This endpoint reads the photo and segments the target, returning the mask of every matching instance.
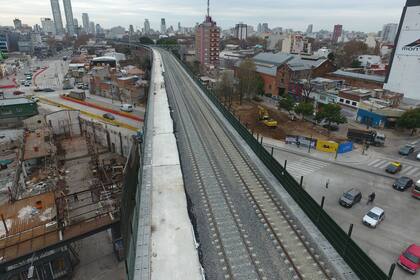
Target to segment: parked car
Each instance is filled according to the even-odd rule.
[[[44,88],[43,91],[46,92],[53,92],[56,90],[49,88]]]
[[[402,164],[399,162],[392,162],[386,167],[385,171],[389,173],[394,174],[398,173],[402,168]]]
[[[399,154],[405,156],[407,156],[414,152],[415,148],[415,146],[408,144],[405,145],[399,149]]]
[[[413,274],[415,274],[420,267],[420,246],[416,245],[417,244],[412,244],[400,255],[397,261],[398,265],[405,270]]]
[[[30,82],[26,82],[24,85],[26,87],[28,87],[32,84]]]
[[[420,180],[418,180],[415,184],[413,189],[412,192],[412,196],[415,198],[420,199]]]
[[[43,89],[36,87],[38,88],[36,88],[32,91],[36,92],[40,92],[45,91]]]
[[[126,112],[133,112],[133,105],[129,104],[123,104],[120,106],[120,110]]]
[[[15,91],[14,90],[13,95],[19,95],[26,94],[22,91]]]
[[[39,98],[35,96],[32,96],[28,99],[34,102],[38,102],[40,99]]]
[[[103,117],[106,119],[113,120],[115,120],[115,116],[109,113],[105,113],[104,115],[103,113]]]
[[[362,220],[363,224],[368,226],[371,227],[376,228],[377,225],[385,218],[385,214],[384,210],[378,207],[373,207],[363,218]]]
[[[407,177],[404,176],[399,178],[394,182],[393,187],[393,188],[399,191],[404,191],[409,188],[413,185],[413,180],[408,177]]]
[[[362,195],[360,191],[357,189],[353,188],[343,193],[339,200],[339,204],[345,207],[351,208],[349,207],[351,207],[355,204],[361,201]]]
[[[418,153],[416,157],[417,160],[420,160],[420,153]]]

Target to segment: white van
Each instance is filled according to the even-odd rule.
[[[133,112],[133,106],[130,104],[123,104],[120,106],[120,110],[126,112]]]

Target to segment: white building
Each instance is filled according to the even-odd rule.
[[[330,53],[332,52],[331,49],[325,48],[327,47],[323,47],[319,49],[315,52],[314,53],[315,56],[319,57],[323,57],[327,58]]]
[[[56,30],[55,23],[49,18],[41,18],[41,21],[42,29],[45,34],[54,35],[56,34]]]
[[[393,23],[388,23],[383,26],[382,35],[381,33],[382,41],[384,42],[393,43],[395,39],[397,31],[398,25],[399,24]]]
[[[403,13],[403,17],[400,22],[400,25],[397,33],[396,44],[390,63],[390,69],[387,77],[385,81],[384,89],[403,94],[406,97],[418,100],[420,101],[420,92],[419,88],[420,74],[420,16],[420,2],[417,0],[407,0]]]
[[[303,36],[299,34],[291,34],[283,40],[282,45],[282,52],[296,54],[311,54],[311,43]]]
[[[167,31],[165,18],[161,18],[161,22],[160,31],[161,34],[165,34],[166,32]]]
[[[381,63],[381,59],[380,56],[372,55],[359,55],[357,59],[361,64],[362,67],[367,67],[373,64],[379,64]]]
[[[150,33],[150,24],[148,19],[145,19],[144,24],[144,34],[146,34],[146,35]]]
[[[376,37],[374,33],[369,33],[368,36],[365,41],[366,45],[370,48],[375,48],[377,44]]]

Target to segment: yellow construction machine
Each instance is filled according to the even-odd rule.
[[[270,117],[267,109],[261,106],[258,106],[258,115],[259,121],[260,121],[266,125],[267,127],[276,128],[278,124],[277,121],[271,118]]]

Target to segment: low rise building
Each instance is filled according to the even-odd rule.
[[[28,98],[12,98],[10,99],[0,99],[0,120],[1,124],[6,123],[13,121],[20,121],[27,118],[38,114],[38,108],[37,103],[27,99]]]
[[[338,94],[338,104],[354,108],[358,108],[360,102],[368,100],[372,97],[374,96],[374,92],[370,90],[366,89],[358,89],[349,88],[341,90],[340,90]]]
[[[357,116],[356,120],[361,123],[371,127],[386,128],[392,128],[396,126],[396,123],[399,117],[401,117],[404,112],[405,111],[397,108],[393,108],[389,106],[381,100],[371,99],[369,100],[365,100],[359,103],[359,107],[357,111]]]
[[[385,77],[384,76],[364,74],[352,72],[348,71],[339,70],[332,72],[326,73],[322,76],[326,78],[336,79],[340,79],[344,80],[346,85],[353,87],[365,88],[372,89],[382,88],[385,81]]]
[[[362,67],[368,67],[374,64],[380,64],[381,62],[381,57],[376,55],[359,55],[357,59]]]

